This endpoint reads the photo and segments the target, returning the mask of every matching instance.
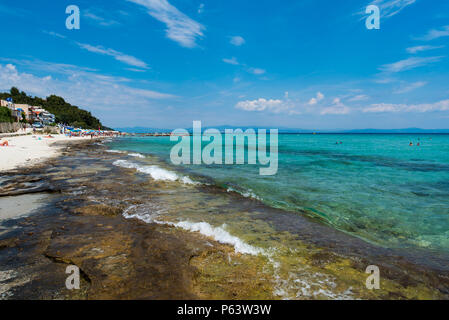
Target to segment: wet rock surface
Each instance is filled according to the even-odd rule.
[[[216,248],[204,237],[186,232],[175,232],[170,227],[144,223],[137,220],[126,220],[121,215],[124,209],[131,204],[146,202],[153,189],[144,194],[141,189],[147,187],[147,182],[136,182],[131,175],[114,175],[112,166],[106,167],[97,161],[102,158],[102,151],[95,151],[96,159],[80,158],[90,147],[81,146],[72,146],[66,152],[66,157],[54,160],[49,164],[3,176],[3,181],[0,187],[5,195],[22,195],[40,192],[46,193],[58,191],[59,195],[29,217],[3,223],[3,228],[10,231],[0,235],[0,298],[7,299],[198,299],[212,296],[198,289],[195,280],[199,274],[197,268],[192,265],[192,259],[199,256],[208,256],[209,251],[215,252],[219,249],[233,251],[228,247],[218,244]],[[80,290],[68,290],[65,285],[67,277],[66,268],[71,265],[79,267],[81,278]],[[74,151],[78,158],[74,166],[67,166],[72,160]],[[236,297],[231,291],[228,298]]]
[[[40,193],[51,195],[46,204],[27,217],[0,222],[0,298],[5,299],[272,299],[281,297],[280,283],[289,277],[294,277],[291,283],[296,283],[295,292],[304,292],[299,280],[302,274],[292,274],[292,270],[298,267],[298,261],[285,256],[284,267],[274,272],[272,263],[266,257],[237,254],[232,246],[221,244],[204,236],[168,226],[124,218],[122,213],[131,206],[141,206],[148,211],[160,212],[177,191],[175,187],[137,175],[132,171],[115,167],[111,163],[124,155],[104,152],[105,147],[94,144],[80,144],[67,147],[62,156],[38,167],[15,171],[0,177],[0,195],[14,196]],[[289,243],[304,243],[295,247],[295,254],[304,254],[299,264],[318,274],[322,272],[344,278],[352,287],[353,298],[380,299],[436,299],[449,297],[449,279],[446,271],[425,268],[411,263],[409,259],[399,257],[393,252],[361,243],[359,239],[350,240],[336,232],[328,232],[326,227],[304,221],[299,225],[281,223],[283,212],[268,216],[267,209],[246,199],[240,200],[235,209],[214,199],[221,191],[208,189],[201,204],[207,214],[227,215],[230,208],[259,220],[269,237]],[[381,292],[366,291],[363,284],[366,278],[365,267],[375,259],[381,265],[386,289]],[[68,275],[65,270],[70,264],[80,268],[81,281],[80,290],[68,290],[65,285]],[[187,191],[185,197],[178,198],[177,210],[188,210],[187,204],[192,201]],[[316,233],[330,233],[335,241],[313,238]],[[294,297],[301,299],[311,297],[304,294],[295,293]],[[339,285],[329,284],[330,290],[336,290]],[[363,255],[364,250],[370,251],[368,257]],[[287,245],[289,251],[294,247]],[[340,291],[347,292],[343,286]]]

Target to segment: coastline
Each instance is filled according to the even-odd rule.
[[[0,176],[2,190],[19,190],[24,197],[38,187],[39,193],[48,197],[45,203],[28,216],[6,221],[0,234],[0,297],[6,299],[246,299],[283,299],[287,297],[299,299],[329,298],[350,299],[423,299],[448,298],[447,283],[435,271],[418,266],[391,251],[375,247],[305,218],[296,219],[294,224],[284,225],[279,219],[284,216],[290,219],[293,215],[277,210],[275,215],[268,215],[274,210],[237,194],[202,186],[153,180],[131,168],[122,168],[111,164],[130,155],[109,150],[87,141],[59,149],[60,157],[48,159],[43,165],[23,168]],[[204,196],[211,208],[229,208],[232,212],[220,212],[225,218],[237,213],[243,227],[261,228],[265,232],[286,241],[286,250],[296,250],[306,271],[301,271],[299,278],[288,278],[299,262],[289,258],[282,262],[286,265],[278,268],[270,256],[240,253],[232,244],[211,235],[203,234],[193,227],[183,228],[173,222],[166,212],[172,210],[175,214],[188,210],[196,210],[192,194]],[[383,269],[382,291],[371,291],[364,288],[366,265],[371,262],[379,263]],[[74,292],[65,289],[65,267],[75,264],[83,273],[82,290]],[[138,209],[144,210],[144,214],[161,214],[158,218],[163,224],[141,218]],[[259,225],[249,225],[247,221],[250,215],[258,217]],[[137,219],[125,214],[131,210]],[[335,282],[321,283],[324,279],[331,279]],[[309,285],[313,290],[304,291]],[[330,278],[319,278],[329,274]]]
[[[48,135],[37,135],[27,134],[29,135],[8,136],[0,139],[1,142],[8,141],[9,146],[0,147],[0,173],[12,170],[43,163],[45,161],[51,159],[60,155],[62,150],[63,145],[74,142],[81,141],[89,141],[91,137],[73,137],[71,138],[61,134],[55,135],[50,135],[53,137],[48,139]]]
[[[127,207],[122,204],[100,203],[91,199],[93,194],[108,192],[112,194],[119,193],[125,196],[141,191],[141,185],[132,183],[133,177],[112,166],[105,167],[97,163],[97,159],[104,155],[109,160],[111,154],[99,149],[96,143],[85,142],[72,145],[63,149],[60,157],[50,159],[45,164],[0,174],[0,192],[6,189],[19,191],[22,197],[32,193],[36,183],[47,186],[39,193],[48,196],[45,203],[35,208],[33,213],[13,219],[0,221],[0,299],[208,299],[259,298],[264,299],[273,298],[270,289],[259,293],[253,292],[262,288],[266,289],[266,284],[261,284],[256,288],[251,288],[255,282],[260,282],[255,273],[256,265],[248,270],[241,264],[234,265],[240,272],[234,272],[235,283],[223,284],[228,287],[227,293],[209,289],[199,288],[196,280],[201,273],[197,264],[213,256],[226,263],[233,253],[233,248],[213,241],[199,234],[178,230],[169,226],[149,225],[141,221],[125,219],[121,214]],[[81,289],[72,291],[65,288],[66,270],[67,265],[78,265],[81,275]],[[78,161],[75,169],[70,162],[75,156]],[[88,153],[87,157],[79,162],[79,155]],[[126,182],[130,184],[124,191],[121,186]],[[244,278],[252,272],[252,279]],[[241,287],[242,282],[247,283],[245,288]],[[103,178],[97,182],[99,175]],[[101,183],[103,179],[109,181]]]

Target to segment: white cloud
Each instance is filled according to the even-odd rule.
[[[248,71],[249,72],[255,75],[262,75],[266,73],[266,70],[258,68],[249,68]]]
[[[413,104],[409,105],[405,104],[389,104],[387,103],[373,104],[369,107],[363,109],[363,112],[368,113],[389,113],[410,112],[423,113],[427,112],[438,111],[449,111],[449,100],[444,100],[437,102],[433,103],[421,104]]]
[[[350,112],[350,108],[346,106],[330,106],[332,107],[327,107],[325,108],[321,111],[321,115],[344,115],[349,113]]]
[[[76,43],[79,47],[86,50],[90,52],[96,53],[113,57],[116,60],[129,65],[132,66],[147,69],[149,68],[147,64],[141,60],[132,56],[119,52],[113,49],[103,48],[105,47],[99,46],[94,46],[87,44],[80,43]]]
[[[317,100],[320,101],[324,99],[324,95],[320,92],[318,92],[317,95]]]
[[[340,98],[335,98],[330,106],[318,108],[310,104],[310,100],[308,103],[290,99],[287,91],[284,95],[284,99],[267,99],[261,98],[253,100],[240,101],[235,106],[236,109],[255,112],[266,112],[278,114],[282,113],[290,115],[309,114],[334,115],[343,115],[351,112],[351,108],[342,103]],[[316,99],[322,100],[324,99],[324,95],[318,92]]]
[[[428,64],[437,62],[441,60],[445,56],[436,56],[432,57],[413,57],[396,62],[391,64],[387,64],[380,67],[380,70],[386,72],[394,73],[413,69],[419,67],[424,66]]]
[[[60,34],[52,31],[43,31],[43,33],[50,35],[54,37],[62,39],[66,39],[66,36]]]
[[[324,95],[320,92],[317,92],[316,97],[310,99],[308,104],[311,105],[316,105],[316,104],[324,99]]]
[[[16,65],[25,67],[29,69],[51,73],[61,74],[67,76],[77,73],[88,73],[95,74],[98,70],[90,68],[71,65],[70,64],[54,63],[38,60],[21,60],[5,58],[0,58],[0,61],[8,62],[8,64],[14,66],[16,69]],[[126,82],[130,79],[114,77],[117,81]]]
[[[108,27],[114,25],[119,25],[119,23],[117,21],[113,20],[109,20],[102,17],[100,15],[93,12],[92,11],[92,10],[87,9],[83,11],[83,17],[101,26]]]
[[[67,40],[71,43],[76,45],[82,49],[86,50],[93,53],[110,56],[117,60],[130,66],[145,69],[149,69],[149,66],[143,61],[137,58],[115,50],[109,48],[105,48],[101,46],[93,46],[93,45]],[[66,39],[66,37],[57,33],[53,32],[43,31],[47,34],[57,38]],[[139,70],[135,68],[133,71],[139,71],[141,72],[145,70]],[[132,69],[127,69],[130,70]]]
[[[428,83],[423,81],[419,81],[417,82],[416,82],[403,86],[400,88],[394,91],[393,93],[397,94],[401,94],[410,92],[421,87],[425,86]]]
[[[129,71],[141,73],[143,72],[145,72],[147,71],[143,69],[133,68],[126,68],[124,69]]]
[[[237,46],[242,46],[246,42],[244,38],[240,36],[233,36],[232,38],[231,36],[230,42],[232,45]]]
[[[333,106],[327,107],[321,110],[321,115],[344,115],[350,113],[350,108],[345,105],[342,103],[340,98],[335,98],[333,101]]]
[[[437,49],[442,48],[444,48],[444,46],[436,46],[424,45],[422,46],[416,46],[407,48],[406,51],[411,54],[416,54],[416,53],[425,51]]]
[[[338,98],[334,98],[333,100],[333,104],[341,104],[341,99],[337,97]]]
[[[388,84],[396,81],[395,79],[389,78],[382,78],[374,80],[375,83],[382,84]]]
[[[228,64],[235,65],[240,65],[249,73],[256,75],[262,75],[266,73],[266,70],[260,68],[256,68],[250,67],[246,64],[244,63],[240,63],[235,56],[231,58],[226,58],[222,59],[223,62]]]
[[[375,0],[370,3],[371,5],[375,5],[379,7],[382,19],[383,18],[388,18],[393,16],[401,12],[402,10],[416,2],[416,0]],[[365,15],[365,7],[362,12],[363,15]]]
[[[205,7],[204,3],[201,3],[198,8],[198,14],[202,14],[204,11],[204,7]]]
[[[119,112],[121,119],[128,110],[144,110],[150,107],[154,101],[159,100],[172,99],[176,96],[151,90],[130,87],[130,79],[104,75],[93,72],[88,69],[72,65],[52,63],[40,61],[29,61],[25,60],[12,64],[0,65],[0,90],[9,90],[13,85],[29,94],[44,97],[53,94],[61,96],[71,103],[87,109],[97,114],[101,114],[102,119],[114,118]],[[29,68],[31,66],[40,73],[45,72],[52,72],[52,75],[38,76],[29,72],[22,72],[18,70],[22,66]]]
[[[370,98],[366,95],[360,94],[362,95],[357,95],[348,99],[348,101],[352,102],[363,101],[368,99]]]
[[[222,61],[228,64],[237,65],[239,65],[239,63],[235,57],[230,58],[232,59],[228,59],[226,58],[222,59]]]
[[[277,100],[271,99],[268,100],[263,98],[258,99],[254,100],[241,101],[237,103],[235,107],[238,109],[246,111],[268,111],[274,113],[278,113],[286,111],[292,107],[289,103],[282,100],[276,99]]]
[[[196,46],[196,39],[203,37],[204,26],[190,18],[168,2],[167,0],[127,0],[129,1],[145,7],[149,10],[148,13],[153,17],[166,25],[166,34],[168,38],[178,43],[183,47],[192,48]]]
[[[416,40],[430,41],[431,40],[437,39],[443,37],[448,37],[449,35],[449,25],[445,25],[447,26],[444,26],[440,29],[435,29],[429,30],[427,34],[421,37],[416,38]]]
[[[310,99],[308,104],[311,105],[316,105],[317,103],[317,99],[316,98],[312,98]]]

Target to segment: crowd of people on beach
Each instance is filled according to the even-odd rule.
[[[89,137],[92,139],[99,137],[116,137],[121,136],[121,133],[117,131],[92,130],[90,130],[77,128],[73,128],[64,126],[60,126],[56,132],[69,138],[79,137],[84,138]],[[43,135],[39,135],[39,132],[34,127],[32,131],[33,135],[33,138],[37,140],[42,140],[42,138],[53,139],[56,137],[51,134]],[[3,139],[0,139],[0,147],[8,147],[12,146],[5,136]],[[19,130],[15,135],[25,135],[28,133],[30,134],[31,132],[26,132],[26,128],[24,132],[20,132],[23,130]]]

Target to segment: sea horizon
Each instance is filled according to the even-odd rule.
[[[304,305],[320,311],[320,300],[449,300],[449,22],[449,1],[404,0],[290,1],[116,0],[112,1],[84,0],[73,2],[1,0],[3,49],[0,53],[0,300],[154,300],[143,308],[163,312],[165,317],[209,319],[257,316],[263,319],[279,319],[283,310],[295,315]],[[345,307],[345,314],[362,314],[350,309],[359,304],[334,304]],[[314,305],[289,300],[317,300]]]
[[[256,126],[246,125],[242,126],[220,125],[218,126],[209,126],[202,128],[202,132],[209,129],[216,129],[223,133],[227,129],[240,129],[244,130],[251,129],[257,130],[262,129],[268,130],[273,129],[277,129],[279,134],[449,134],[449,129],[433,129],[411,128],[387,129],[376,129],[372,128],[360,129],[312,129],[290,128],[271,126]],[[179,128],[151,128],[140,126],[134,127],[118,127],[114,129],[119,131],[132,134],[159,133],[169,133]],[[194,129],[191,127],[186,127],[185,129],[190,132]]]

